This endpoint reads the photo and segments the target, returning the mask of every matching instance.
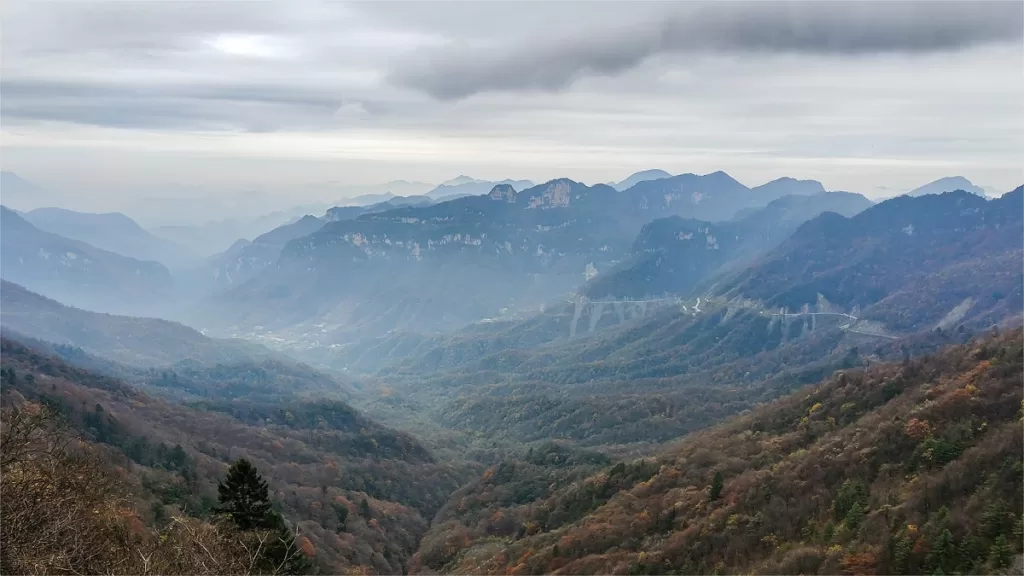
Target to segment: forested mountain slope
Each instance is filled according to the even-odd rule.
[[[874,206],[853,219],[865,221],[854,227],[839,227],[824,245],[799,239],[843,217],[827,213],[804,225],[791,239],[720,285],[723,295],[701,295],[648,307],[639,318],[622,323],[617,313],[631,304],[576,301],[527,322],[469,332],[441,343],[409,341],[407,357],[380,370],[379,377],[433,419],[465,432],[527,442],[548,438],[572,440],[588,446],[667,441],[819,379],[833,371],[933,350],[940,345],[961,341],[992,326],[1015,322],[1024,306],[1021,246],[1023,210],[1013,209],[1014,196],[1004,197],[1002,205],[963,193],[899,199]],[[829,253],[864,253],[851,265],[826,268],[829,279],[810,306],[786,309],[766,290],[775,285],[781,298],[791,291],[790,283],[751,282],[750,293],[733,288],[752,274],[810,270],[817,266],[815,253],[786,257],[793,247],[831,247]],[[903,235],[905,213],[933,242],[894,242],[886,225],[872,229],[870,223],[889,218],[901,223],[895,234]],[[984,211],[999,212],[998,219],[970,228]],[[932,223],[927,207],[949,216]]]
[[[832,303],[845,308],[875,304],[902,291],[918,289],[929,284],[941,289],[946,301],[928,302],[931,314],[944,314],[960,302],[947,298],[981,296],[967,293],[971,283],[983,278],[992,291],[985,300],[999,299],[1020,288],[1021,239],[1024,235],[1024,191],[1019,188],[993,201],[962,191],[918,197],[899,197],[882,203],[851,218],[825,214],[805,224],[779,248],[722,286],[720,294],[760,300],[771,306],[784,306],[790,309],[817,303],[820,296]],[[945,282],[935,282],[941,276]]]
[[[135,512],[146,522],[157,522],[171,510],[207,518],[216,499],[216,480],[222,477],[227,465],[242,455],[251,460],[269,480],[275,504],[313,546],[315,559],[328,574],[357,568],[382,573],[400,573],[432,515],[472,468],[442,465],[416,439],[378,424],[343,402],[327,398],[302,400],[283,393],[275,402],[245,397],[232,400],[227,395],[193,406],[174,404],[148,395],[119,380],[69,366],[58,358],[40,353],[6,337],[2,343],[4,404],[32,401],[53,405],[90,441],[107,446],[130,480],[143,488],[143,501]]]
[[[453,496],[426,537],[412,564],[414,571],[472,574],[685,573],[988,573],[1006,571],[1021,551],[1024,470],[1022,466],[1022,341],[1019,327],[999,335],[986,337],[921,358],[839,372],[819,383],[707,431],[690,435],[655,458],[607,468],[582,480],[573,477],[588,466],[570,463],[537,486],[533,454],[490,468],[478,481]]]

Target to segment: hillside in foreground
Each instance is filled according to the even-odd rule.
[[[329,574],[352,570],[380,573],[402,573],[432,515],[471,472],[440,462],[414,437],[381,425],[341,401],[327,398],[298,399],[281,391],[276,400],[261,400],[259,394],[234,399],[221,394],[216,399],[186,406],[149,395],[121,380],[68,365],[62,360],[5,337],[2,341],[2,402],[5,408],[30,404],[44,405],[56,410],[82,440],[102,450],[104,469],[117,470],[135,505],[125,512],[145,525],[159,527],[174,515],[212,522],[218,495],[217,483],[230,463],[243,456],[252,461],[269,482],[273,504],[307,541],[317,564]]]
[[[690,435],[655,458],[617,465],[574,481],[582,464],[549,461],[539,470],[532,452],[488,469],[475,483],[457,493],[439,514],[412,562],[413,571],[464,574],[581,574],[794,573],[847,574],[995,573],[1008,570],[1021,550],[1022,468],[1022,337],[1019,329],[946,348],[931,356],[839,372],[828,379],[712,429]]]

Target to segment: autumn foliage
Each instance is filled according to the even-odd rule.
[[[1024,468],[1022,426],[1022,337],[1018,330],[951,347],[931,356],[840,372],[822,382],[711,429],[691,435],[666,450],[639,475],[621,463],[574,478],[583,465],[547,469],[545,489],[525,492],[534,470],[515,459],[494,467],[474,485],[458,493],[427,536],[413,566],[456,573],[562,573],[690,574],[694,573],[851,574],[983,573],[1004,570],[1021,551]],[[459,547],[436,557],[427,554],[432,544],[459,534]],[[498,520],[520,526],[496,533],[489,531]],[[607,494],[598,489],[612,478],[620,478]]]

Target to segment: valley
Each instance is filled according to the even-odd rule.
[[[64,576],[531,575],[1024,575],[1024,107],[1024,1],[916,0],[912,2],[328,2],[6,1],[0,16],[0,575]]]
[[[0,397],[8,418],[27,409],[58,415],[81,445],[98,454],[96,473],[122,479],[141,542],[164,542],[183,521],[220,529],[218,479],[243,456],[263,475],[270,500],[311,569],[327,573],[837,573],[1005,570],[1019,557],[1019,427],[1024,189],[991,200],[959,190],[877,202],[790,178],[751,189],[720,173],[641,180],[621,190],[562,179],[520,190],[501,182],[485,194],[334,208],[287,223],[173,276],[182,285],[172,312],[130,316],[79,298],[60,301],[77,282],[38,263],[35,277],[17,267],[0,285],[4,380]],[[100,250],[50,232],[34,232],[11,211],[3,236],[26,255],[36,253],[33,242],[61,242],[78,250]],[[120,269],[87,268],[100,282],[119,283]]]

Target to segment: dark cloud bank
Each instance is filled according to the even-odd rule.
[[[616,75],[660,54],[712,52],[791,53],[845,56],[884,53],[921,53],[958,50],[988,43],[1020,40],[1024,31],[1024,2],[821,2],[727,2],[683,8],[654,21],[525,46],[510,46],[487,51],[454,48],[434,52],[397,70],[392,77],[399,83],[423,91],[438,99],[457,99],[488,91],[560,90],[586,75]]]

